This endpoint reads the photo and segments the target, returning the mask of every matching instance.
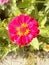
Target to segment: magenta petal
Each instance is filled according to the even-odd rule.
[[[33,24],[33,22],[29,22],[29,25],[28,26],[30,30],[34,25]]]
[[[20,26],[20,23],[18,22],[19,18],[17,17],[15,17],[9,24],[9,26],[15,26],[13,27],[17,26]]]
[[[25,47],[26,43],[26,40],[25,36],[22,36],[21,39],[22,43],[21,41],[21,45],[24,45]]]
[[[30,42],[29,41],[28,36],[24,37],[26,38],[26,43]]]
[[[33,25],[39,26],[37,21],[33,18],[31,18],[30,22],[33,22]]]
[[[18,37],[14,39],[14,42],[19,45],[21,45],[21,37],[19,35]]]
[[[20,20],[23,24],[25,16],[24,14],[23,14],[22,13],[19,17]]]
[[[25,16],[24,23],[29,23],[31,18],[29,16]]]
[[[31,33],[27,35],[29,36],[28,37],[28,38],[30,42],[33,38],[33,35]]]
[[[8,31],[11,33],[16,34],[17,30],[16,32],[15,28],[11,27],[12,28],[8,28]]]
[[[4,5],[6,2],[7,4],[9,0],[0,0],[0,3]]]

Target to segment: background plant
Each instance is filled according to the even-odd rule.
[[[21,14],[22,13],[23,13],[35,18],[38,22],[39,24],[40,33],[38,37],[32,40],[32,42],[30,43],[31,44],[24,48],[29,48],[30,51],[37,50],[42,50],[40,49],[47,51],[49,51],[49,0],[11,0],[7,3],[9,4],[0,5],[0,57],[5,57],[8,53],[14,51],[12,52],[17,52],[17,51],[19,48],[20,47],[16,45],[11,42],[8,36],[7,27],[7,26],[9,22],[12,18]],[[44,46],[47,46],[48,44],[48,50],[47,47]]]

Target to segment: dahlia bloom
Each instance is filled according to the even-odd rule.
[[[16,17],[12,19],[8,25],[8,30],[9,36],[11,40],[12,41],[19,45],[25,46],[25,45],[29,44],[32,40],[33,38],[37,37],[37,36],[39,33],[38,24],[36,20],[35,19],[23,14],[19,15],[21,16],[16,16]]]
[[[0,0],[0,4],[4,4],[8,2],[10,0]]]

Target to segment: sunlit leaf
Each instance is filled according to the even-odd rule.
[[[35,50],[36,49],[39,50],[39,45],[40,45],[37,38],[34,38],[31,43],[31,44]]]

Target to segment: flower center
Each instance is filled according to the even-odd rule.
[[[28,28],[28,24],[26,24],[22,23],[21,26],[16,28],[18,36],[19,35],[20,36],[27,35],[28,34],[30,30]]]

